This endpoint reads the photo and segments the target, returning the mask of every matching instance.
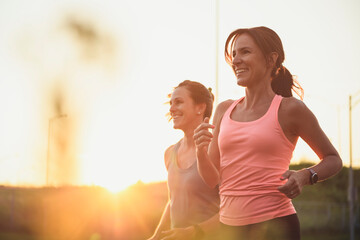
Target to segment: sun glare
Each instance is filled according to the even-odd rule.
[[[122,171],[120,167],[113,163],[118,162],[118,159],[109,159],[106,161],[101,161],[99,157],[87,155],[82,155],[81,157],[83,162],[81,178],[82,183],[88,185],[94,185],[103,187],[114,193],[124,190],[129,186],[137,182],[136,180],[131,178]]]

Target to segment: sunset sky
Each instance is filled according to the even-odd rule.
[[[218,62],[218,102],[243,96],[244,90],[236,85],[236,79],[224,59],[224,43],[229,33],[237,28],[261,26],[270,27],[278,33],[283,42],[286,60],[284,64],[298,79],[305,91],[305,103],[315,114],[324,130],[340,153],[345,165],[349,165],[349,95],[354,95],[354,103],[360,101],[360,2],[356,0],[311,0],[299,1],[277,0],[218,0],[218,33],[216,26],[216,0],[124,0],[88,1],[72,0],[37,1],[13,0],[0,2],[0,184],[28,185],[59,184],[91,184],[104,186],[116,190],[121,189],[140,180],[146,182],[166,180],[166,171],[163,161],[164,149],[181,138],[182,132],[174,130],[165,115],[168,111],[167,96],[179,82],[188,79],[201,82],[208,87],[216,88],[216,66]],[[360,104],[353,105],[353,164],[360,167]],[[300,140],[294,155],[294,162],[306,157],[317,162],[317,156]]]

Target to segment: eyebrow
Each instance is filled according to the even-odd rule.
[[[170,99],[169,103],[171,103],[173,101],[178,100],[183,98],[181,97],[175,97],[174,99]]]
[[[239,51],[246,49],[252,49],[252,48],[248,46],[244,46],[246,47],[243,47],[239,49],[234,48],[233,51],[237,50],[241,50]]]

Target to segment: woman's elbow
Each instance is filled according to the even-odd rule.
[[[343,162],[341,158],[339,157],[338,156],[337,165],[337,169],[339,173],[343,167]]]
[[[217,185],[218,187],[218,182],[214,182],[216,181],[213,182],[209,184],[208,182],[207,185],[212,189],[214,189]]]
[[[343,167],[343,162],[341,158],[338,154],[334,155],[333,154],[332,161],[332,168],[334,173],[336,174],[340,172]]]
[[[219,181],[219,177],[218,176],[214,177],[209,177],[207,178],[203,176],[201,176],[201,177],[207,186],[213,189],[214,188],[218,185]]]
[[[218,186],[220,181],[220,179],[219,175],[215,175],[217,176],[213,178],[210,184],[208,184],[210,188],[214,188]]]

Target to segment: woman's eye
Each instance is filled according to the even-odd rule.
[[[182,103],[182,101],[178,100],[176,100],[171,104],[178,105]]]

